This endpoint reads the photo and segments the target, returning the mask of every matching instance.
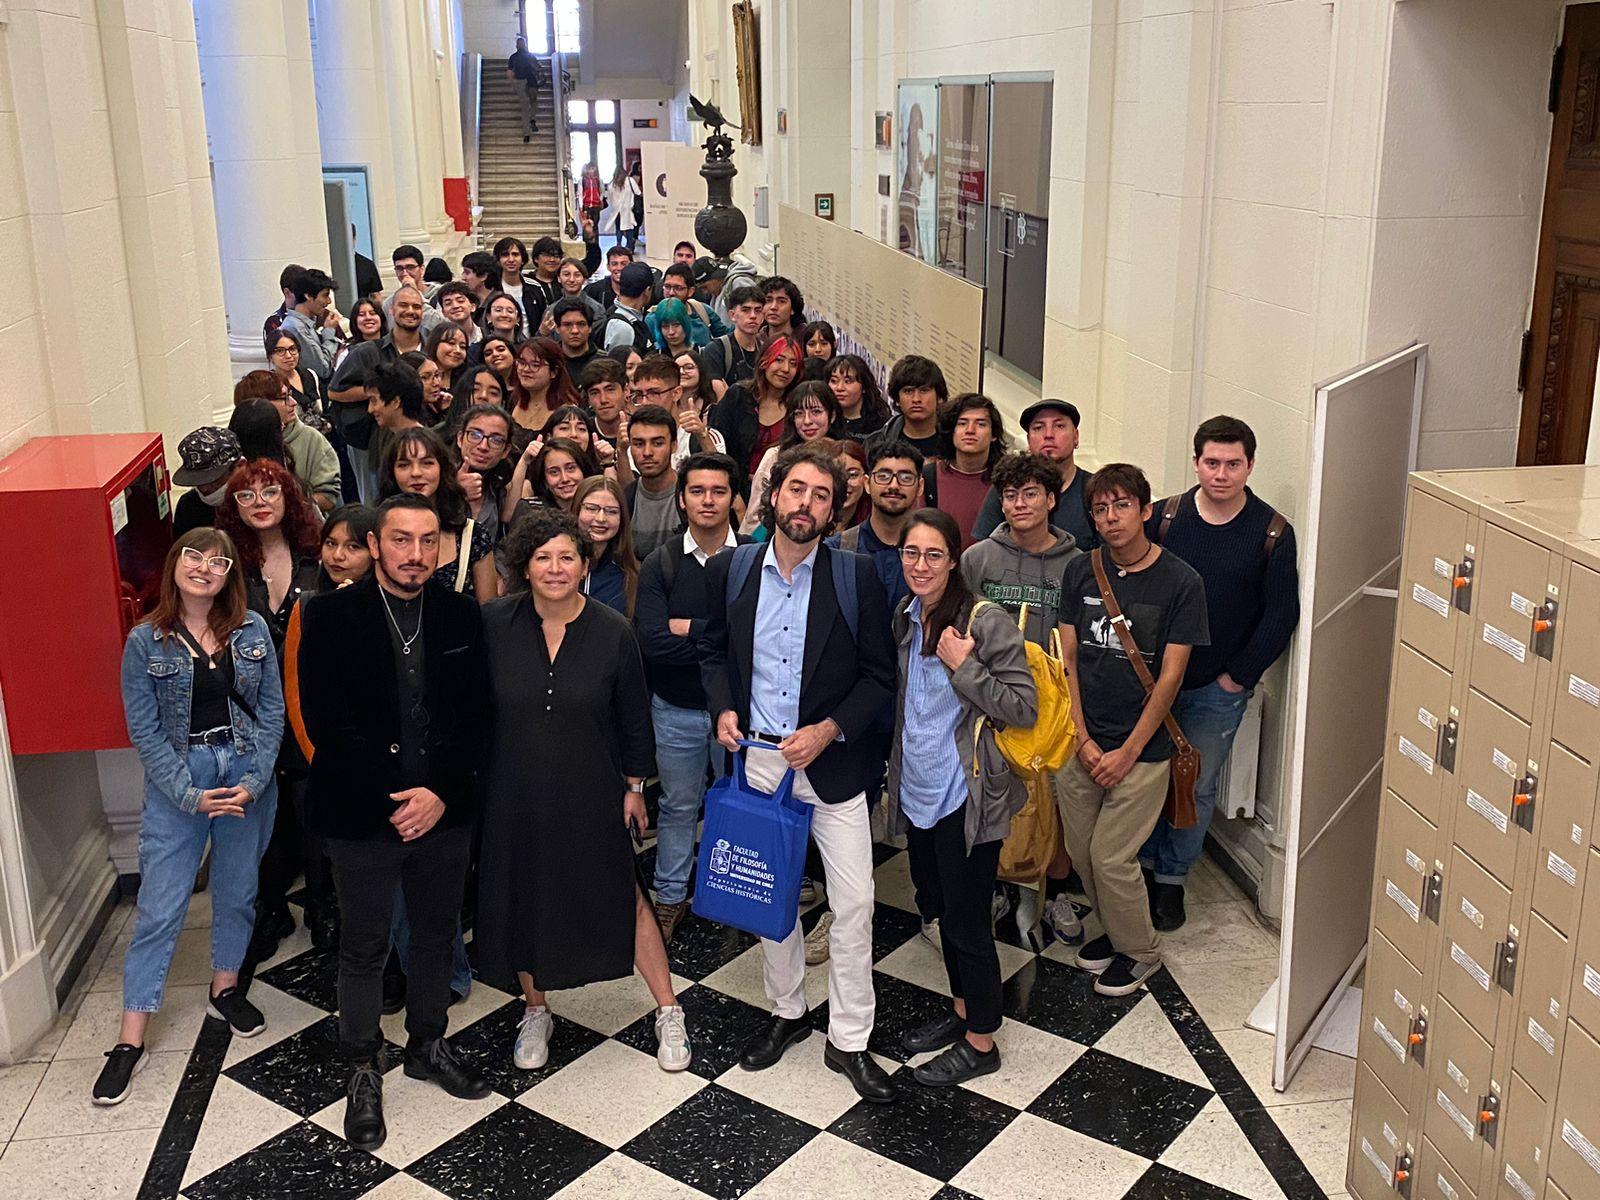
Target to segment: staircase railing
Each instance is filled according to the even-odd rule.
[[[467,174],[471,236],[474,246],[481,248],[480,218],[482,211],[479,189],[480,163],[480,138],[482,107],[481,90],[483,57],[479,52],[465,52],[462,57],[460,108],[465,167]]]

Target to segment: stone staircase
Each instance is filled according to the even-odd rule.
[[[557,152],[552,93],[550,88],[539,89],[537,107],[538,132],[524,145],[518,84],[504,77],[503,62],[485,62],[482,80],[478,189],[478,202],[482,209],[479,227],[483,246],[490,249],[501,236],[516,236],[528,244],[541,235],[563,236],[557,181],[560,164]]]

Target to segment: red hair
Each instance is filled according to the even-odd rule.
[[[298,558],[305,558],[317,552],[320,542],[321,520],[298,481],[284,466],[266,459],[257,459],[238,465],[228,480],[226,497],[216,512],[216,527],[229,534],[237,548],[240,570],[258,575],[264,562],[258,531],[245,521],[234,498],[235,493],[251,486],[278,485],[283,491],[284,514],[280,527],[292,553]]]
[[[803,379],[798,367],[804,362],[804,352],[798,341],[790,335],[782,334],[771,338],[761,351],[752,383],[752,391],[759,404],[769,385],[766,375],[767,368],[783,353],[791,354],[795,360],[796,372],[788,388],[777,398],[781,401],[786,400],[789,392]]]

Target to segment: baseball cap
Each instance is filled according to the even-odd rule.
[[[654,283],[654,274],[648,265],[641,263],[631,263],[623,269],[618,277],[616,287],[619,294],[630,298],[640,296],[651,290]]]
[[[219,481],[236,466],[243,456],[237,436],[229,429],[205,425],[191,432],[179,442],[178,452],[182,465],[172,475],[173,483],[187,487],[207,487]]]
[[[1078,408],[1071,403],[1060,399],[1051,398],[1041,400],[1025,408],[1021,414],[1020,421],[1021,428],[1026,431],[1035,417],[1046,411],[1057,412],[1068,417],[1076,428],[1080,425],[1080,414]]]
[[[713,258],[702,256],[695,260],[692,266],[693,281],[698,284],[713,280],[721,280],[726,278],[726,268],[719,265]]]

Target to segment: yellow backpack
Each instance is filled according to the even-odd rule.
[[[1025,781],[1050,777],[1060,770],[1072,754],[1075,738],[1069,690],[1061,656],[1059,632],[1052,628],[1050,650],[1025,639],[1027,660],[1036,688],[1038,703],[1036,722],[1031,726],[995,729],[996,746],[1018,776]],[[979,600],[974,605],[968,620],[967,636],[971,636],[972,622],[978,611],[993,602]],[[1026,630],[1028,605],[1022,604],[1018,619],[1019,628]],[[980,718],[976,729],[979,735],[986,718]],[[974,771],[978,767],[975,752]]]

